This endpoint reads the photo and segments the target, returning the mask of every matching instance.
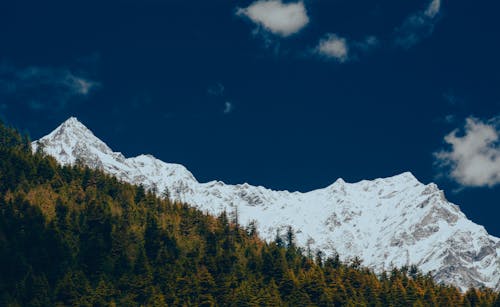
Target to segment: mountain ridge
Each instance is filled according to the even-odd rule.
[[[486,286],[500,290],[500,239],[490,236],[483,227],[468,220],[457,206],[447,201],[443,193],[434,183],[422,184],[409,172],[385,178],[348,183],[340,178],[327,187],[306,192],[274,191],[261,186],[254,186],[247,184],[229,185],[220,181],[198,182],[191,172],[180,164],[166,163],[150,155],[144,155],[128,158],[110,148],[73,116],[49,134],[32,144],[35,151],[38,147],[62,164],[83,163],[89,167],[101,169],[126,182],[143,185],[162,194],[166,187],[171,198],[189,203],[212,214],[237,211],[240,222],[246,224],[253,220],[257,221],[260,234],[265,240],[273,240],[278,231],[284,232],[289,225],[294,226],[298,246],[308,246],[313,250],[321,250],[327,255],[338,253],[344,260],[360,256],[364,265],[376,270],[389,269],[393,266],[417,264],[424,272],[431,272],[438,281],[456,285],[463,289],[472,286]]]

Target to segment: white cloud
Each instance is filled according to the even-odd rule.
[[[66,68],[52,67],[41,67],[35,66],[20,68],[4,63],[0,65],[0,97],[15,104],[21,104],[33,110],[57,110],[66,107],[69,103],[74,102],[76,98],[86,97],[99,87],[99,83],[76,74]]]
[[[380,42],[376,36],[368,36],[361,40],[348,40],[336,34],[329,33],[320,39],[316,47],[309,52],[328,60],[334,60],[341,63],[349,61],[356,61],[362,56],[369,54],[380,46]]]
[[[285,37],[289,36],[298,32],[308,24],[309,20],[306,9],[303,2],[301,1],[293,3],[283,3],[279,0],[260,0],[253,3],[246,8],[241,8],[237,11],[237,15],[247,17],[252,21],[262,27],[266,30],[280,36]]]
[[[349,48],[347,44],[346,39],[330,33],[320,40],[318,45],[315,49],[315,52],[325,57],[334,59],[340,61],[338,62],[343,62],[347,60],[349,55]]]
[[[227,101],[226,100],[223,112],[225,114],[230,114],[228,113],[232,112],[233,108],[233,104],[231,102]]]
[[[436,161],[440,166],[449,170],[449,177],[464,186],[475,187],[487,186],[491,187],[500,183],[500,158],[499,129],[499,118],[494,118],[485,122],[473,117],[468,117],[462,135],[458,129],[445,136],[444,141],[452,147],[448,150],[445,150],[435,153]]]
[[[425,38],[432,34],[441,9],[441,0],[432,0],[427,6],[426,8],[408,17],[401,26],[396,29],[396,36],[395,43],[404,48],[409,48],[415,45]]]

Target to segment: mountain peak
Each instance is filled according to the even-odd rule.
[[[49,134],[37,141],[33,142],[33,151],[41,146],[46,153],[53,156],[61,156],[61,163],[64,164],[68,163],[73,164],[79,159],[85,160],[89,166],[99,167],[99,164],[95,164],[99,161],[99,156],[103,153],[107,154],[112,153],[111,149],[102,141],[98,138],[83,124],[75,117],[70,117]]]
[[[55,132],[61,130],[65,130],[67,129],[85,131],[91,132],[88,128],[75,117],[70,117],[65,121],[57,128],[53,131]]]
[[[413,180],[417,180],[417,179],[413,174],[413,173],[409,171],[405,171],[407,172],[404,172],[399,175],[397,176],[399,176],[406,179]]]
[[[63,139],[65,143],[71,142],[86,143],[104,143],[94,135],[90,129],[89,129],[75,117],[70,117],[50,133],[36,142],[34,142],[35,146],[49,142],[53,142],[57,140],[61,142]]]
[[[387,178],[393,181],[405,182],[418,183],[422,183],[409,171],[407,171],[400,174]]]
[[[64,122],[62,123],[65,124],[71,124],[76,123],[81,124],[81,123],[76,117],[72,116],[70,117]]]

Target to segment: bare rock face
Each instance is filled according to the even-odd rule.
[[[393,177],[349,183],[339,179],[328,187],[304,193],[272,190],[247,184],[229,185],[219,181],[201,183],[182,165],[163,162],[149,155],[127,158],[111,149],[75,118],[70,118],[50,134],[33,143],[33,150],[40,149],[53,156],[62,164],[83,163],[91,167],[100,169],[126,182],[143,185],[160,193],[167,189],[171,198],[189,203],[204,211],[214,214],[238,210],[239,221],[242,225],[256,220],[261,236],[266,240],[274,240],[277,230],[285,230],[289,224],[295,229],[297,244],[304,247],[308,245],[313,249],[321,250],[327,255],[338,253],[344,261],[358,256],[365,265],[377,271],[403,265],[417,265],[425,272],[431,272],[437,281],[455,285],[464,290],[470,286],[485,286],[500,290],[500,239],[489,235],[483,227],[472,222],[460,211],[459,207],[447,201],[443,193],[434,183],[422,184],[410,173],[404,173]]]

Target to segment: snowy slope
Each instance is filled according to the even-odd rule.
[[[484,286],[500,289],[500,239],[490,236],[482,226],[473,223],[460,211],[459,207],[449,202],[435,184],[422,184],[410,173],[404,173],[393,177],[349,183],[339,179],[328,187],[304,193],[272,190],[247,184],[229,185],[219,181],[201,183],[182,165],[163,162],[149,155],[127,158],[111,149],[75,118],[70,118],[50,134],[33,143],[34,151],[40,145],[46,153],[53,156],[62,164],[73,164],[78,160],[94,168],[102,169],[124,181],[144,186],[161,192],[168,188],[172,198],[184,201],[210,213],[217,214],[223,211],[232,212],[237,208],[241,225],[256,219],[260,235],[267,240],[273,240],[278,228],[283,233],[289,224],[295,230],[298,245],[321,250],[327,255],[337,253],[345,260],[358,256],[363,260],[363,264],[376,270],[389,269],[394,266],[416,264],[425,272],[432,272],[436,280],[456,285],[464,289],[470,286]]]

